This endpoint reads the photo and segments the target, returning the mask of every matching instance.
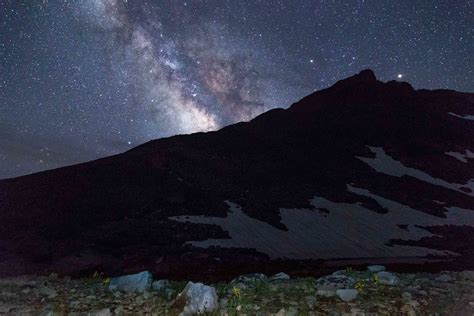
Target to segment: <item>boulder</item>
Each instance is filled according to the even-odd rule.
[[[378,282],[382,284],[390,285],[395,286],[393,285],[397,285],[400,283],[400,279],[395,275],[392,273],[386,271],[382,271],[377,273],[378,278]]]
[[[336,289],[336,294],[342,301],[349,302],[357,298],[358,292],[356,289],[338,289],[337,291]]]
[[[130,293],[136,292],[141,293],[150,289],[152,282],[152,274],[148,271],[144,271],[139,273],[112,278],[109,285],[109,290],[114,291],[120,291]]]
[[[237,277],[231,281],[231,284],[240,283],[246,284],[258,282],[267,280],[268,277],[265,275],[261,273],[251,273],[253,274],[248,274],[239,276]]]
[[[276,274],[271,277],[272,280],[289,280],[291,279],[289,275],[283,272],[281,272]]]
[[[182,310],[179,314],[181,316],[186,316],[190,315],[206,313],[210,313],[218,309],[218,299],[215,288],[205,285],[201,283],[197,283],[189,282],[181,293],[177,297],[173,304],[173,307]]]
[[[369,265],[367,268],[368,271],[374,273],[375,273],[379,272],[384,271],[386,270],[385,266],[381,265]]]

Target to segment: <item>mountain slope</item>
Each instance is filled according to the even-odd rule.
[[[285,110],[278,109],[267,112],[249,122],[232,125],[215,132],[178,136],[152,141],[122,154],[91,162],[0,182],[0,275],[54,271],[72,274],[88,273],[97,269],[112,273],[122,273],[147,268],[160,276],[193,278],[228,277],[247,271],[284,269],[303,274],[351,262],[358,264],[376,261],[414,268],[422,264],[434,268],[474,268],[474,120],[474,95],[445,90],[414,90],[407,82],[379,82],[369,69],[310,95]]]

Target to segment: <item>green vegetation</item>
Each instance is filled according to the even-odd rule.
[[[168,287],[168,289],[170,289],[174,291],[176,295],[182,291],[183,291],[186,286],[188,282],[186,281],[170,281],[170,283]]]

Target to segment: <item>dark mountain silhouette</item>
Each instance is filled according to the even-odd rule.
[[[288,108],[268,111],[249,122],[235,124],[214,132],[183,135],[151,141],[122,154],[86,163],[7,180],[0,181],[0,275],[55,272],[76,275],[87,274],[97,270],[112,274],[126,273],[146,269],[161,277],[198,279],[229,278],[244,272],[277,272],[281,270],[296,274],[317,274],[349,264],[382,263],[394,269],[474,269],[474,94],[445,90],[414,90],[408,83],[392,81],[385,83],[378,81],[372,71],[365,70],[357,75],[338,82],[330,88],[313,93]]]

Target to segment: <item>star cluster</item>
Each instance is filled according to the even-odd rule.
[[[432,0],[428,1],[354,0],[350,1],[312,0],[279,1],[275,0],[236,1],[232,0],[170,0],[156,1],[134,0],[49,0],[35,1],[7,0],[0,3],[0,178],[11,177],[89,160],[121,152],[149,140],[177,134],[214,130],[237,121],[247,120],[271,108],[287,106],[308,94],[365,68],[372,68],[381,80],[407,80],[417,88],[445,88],[467,91],[474,91],[473,71],[474,27],[473,1]]]

